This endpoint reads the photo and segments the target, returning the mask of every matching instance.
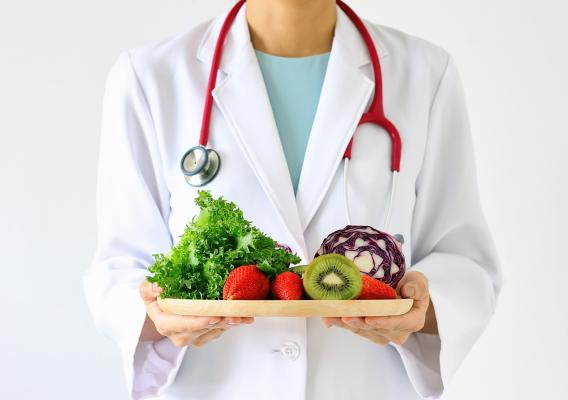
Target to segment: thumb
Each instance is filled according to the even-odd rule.
[[[417,291],[415,285],[416,287],[416,285],[412,283],[408,283],[404,285],[403,285],[402,289],[401,294],[403,298],[414,298],[414,295],[415,297]]]
[[[401,297],[406,298],[412,298],[416,300],[422,300],[429,296],[428,289],[427,279],[421,279],[420,273],[415,273],[409,272],[403,279],[404,281],[401,286]]]
[[[156,283],[151,283],[144,279],[140,285],[140,295],[145,302],[150,302],[156,300],[157,296],[161,293],[163,289],[159,287]]]

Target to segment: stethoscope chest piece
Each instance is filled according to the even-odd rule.
[[[186,181],[190,186],[197,187],[204,186],[215,178],[220,167],[220,158],[218,153],[206,147],[208,142],[210,121],[213,104],[213,95],[222,54],[223,45],[231,25],[240,9],[247,0],[239,0],[230,11],[219,31],[211,63],[199,136],[199,145],[188,150],[181,159],[181,169]],[[385,216],[384,231],[388,230],[396,185],[396,178],[400,169],[400,163],[402,143],[400,135],[394,124],[387,117],[384,112],[381,67],[378,53],[371,36],[364,23],[351,8],[341,0],[336,0],[337,4],[356,27],[367,48],[372,65],[375,87],[373,98],[368,109],[361,117],[358,125],[365,123],[370,123],[381,127],[391,136],[391,164],[392,178],[390,194]],[[348,174],[353,135],[343,155],[344,161],[344,200],[347,223],[351,226],[348,196]]]
[[[206,185],[209,182],[217,175],[220,167],[220,158],[218,153],[212,149],[207,149],[200,145],[191,148],[185,153],[181,160],[180,166],[181,170],[185,177],[187,183],[191,186],[198,187]]]

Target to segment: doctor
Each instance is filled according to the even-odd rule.
[[[227,13],[153,45],[123,51],[109,73],[104,99],[97,188],[98,242],[93,262],[83,281],[87,300],[98,329],[116,341],[121,352],[128,390],[131,398],[192,399],[404,399],[439,398],[492,316],[502,284],[498,255],[480,205],[471,135],[461,82],[454,60],[443,48],[394,29],[364,21],[380,60],[385,117],[397,127],[402,143],[400,168],[388,232],[403,234],[408,271],[396,289],[402,297],[414,297],[413,309],[403,316],[355,318],[234,318],[175,316],[162,313],[155,301],[160,289],[143,282],[154,253],[169,251],[197,211],[193,200],[199,188],[190,186],[180,171],[180,158],[199,141],[208,79],[216,43]],[[381,126],[358,123],[373,101],[376,85],[370,52],[355,24],[334,0],[248,0],[237,12],[224,42],[214,89],[207,147],[217,150],[222,162],[216,177],[204,187],[235,202],[253,223],[276,240],[287,243],[307,263],[328,233],[345,226],[343,194],[343,154],[353,136],[348,186],[352,223],[381,228],[391,186],[391,138]]]

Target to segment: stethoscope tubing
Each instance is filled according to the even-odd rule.
[[[391,170],[395,171],[400,171],[400,167],[401,149],[402,145],[399,133],[394,124],[388,119],[384,113],[383,102],[383,88],[381,67],[377,51],[369,32],[363,22],[355,12],[346,4],[342,0],[337,0],[337,4],[355,25],[362,37],[368,50],[371,60],[375,84],[375,88],[372,101],[368,111],[362,115],[359,125],[366,123],[373,123],[385,129],[391,138],[392,145],[391,154]],[[344,156],[346,158],[350,158],[353,139],[352,137],[346,149]]]
[[[225,20],[221,28],[216,44],[211,65],[209,77],[206,92],[205,101],[200,134],[199,144],[203,146],[207,146],[209,134],[209,130],[211,115],[213,100],[212,92],[215,87],[217,78],[217,74],[221,58],[222,48],[229,30],[239,10],[246,1],[247,0],[239,0],[230,11]]]
[[[349,170],[350,158],[344,158],[343,183],[344,211],[347,225],[352,225],[351,218],[349,198],[349,187],[348,183],[349,179]],[[391,173],[391,178],[390,191],[387,208],[383,217],[383,230],[387,231],[390,224],[390,220],[396,191],[396,187],[398,172],[393,170]]]
[[[396,187],[396,178],[400,169],[400,164],[402,145],[400,135],[394,124],[385,115],[383,105],[383,87],[381,66],[376,48],[369,32],[361,19],[350,7],[341,0],[336,0],[337,4],[350,19],[356,27],[365,43],[371,59],[375,85],[373,97],[368,111],[363,114],[358,125],[369,123],[375,124],[383,128],[389,135],[391,139],[391,165],[392,177],[388,205],[384,217],[384,229],[386,230],[389,224]],[[231,26],[238,12],[247,0],[240,0],[231,9],[221,27],[215,47],[210,69],[205,98],[199,141],[199,146],[206,148],[208,142],[213,98],[212,93],[215,87],[224,42]],[[351,156],[354,134],[350,140],[343,155],[344,163],[344,183],[343,187],[345,214],[347,222],[351,225],[351,216],[349,204],[349,164]],[[199,174],[204,168],[194,171],[185,171],[182,166],[182,171],[191,185],[189,177]],[[216,171],[209,179],[200,185],[206,184],[216,175]],[[184,159],[188,155],[189,151],[184,155]]]

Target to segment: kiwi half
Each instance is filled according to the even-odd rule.
[[[309,263],[303,276],[303,283],[305,291],[312,299],[323,300],[348,300],[356,298],[360,293],[362,289],[362,280],[361,273],[355,263],[343,255],[337,254],[326,254],[316,258]]]

